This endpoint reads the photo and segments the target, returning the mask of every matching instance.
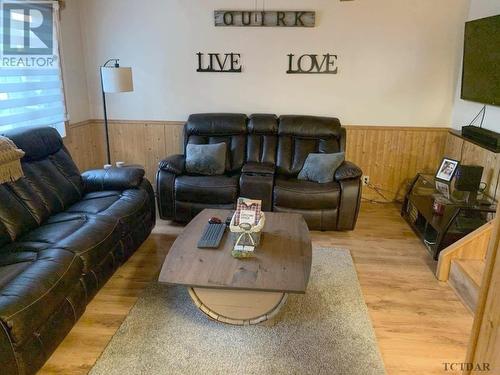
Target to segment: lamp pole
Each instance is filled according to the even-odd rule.
[[[109,63],[114,62],[114,66],[115,68],[119,68],[119,59],[110,59],[104,63],[100,68],[100,76],[102,95],[104,114],[105,136],[106,143],[107,159],[107,164],[111,164],[110,144],[109,139],[109,133],[107,113],[106,100],[106,95],[105,93],[103,80],[102,69],[103,68],[107,67]]]

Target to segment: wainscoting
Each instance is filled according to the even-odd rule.
[[[381,194],[388,200],[399,199],[403,197],[407,185],[418,172],[434,173],[444,155],[468,164],[479,164],[485,167],[484,180],[488,185],[488,191],[493,195],[500,167],[500,159],[498,155],[483,149],[454,135],[449,128],[369,126],[348,125],[347,130],[347,159],[359,165],[365,174],[370,176],[370,187],[364,187],[363,194],[365,198],[380,201],[385,201]],[[154,182],[158,163],[164,156],[182,152],[183,135],[182,137],[183,122],[163,121],[110,121],[111,153],[112,161],[122,161],[145,166],[146,176]],[[103,167],[105,160],[103,121],[92,120],[68,126],[66,144],[81,170]]]
[[[486,191],[490,196],[495,196],[496,192],[496,199],[500,198],[500,187],[496,188],[499,182],[500,168],[500,154],[497,154],[464,139],[460,137],[457,133],[450,131],[447,137],[446,146],[444,155],[452,159],[459,160],[462,164],[471,165],[479,165],[484,167],[484,169],[482,181],[487,184]]]
[[[180,153],[182,149],[182,136],[183,122],[150,122],[128,121],[109,121],[111,158],[112,162],[121,161],[131,164],[139,164],[145,167],[147,178],[154,183],[158,162],[168,155]],[[105,164],[106,156],[103,121],[93,120],[68,126],[65,143],[81,171],[93,168],[101,168]]]
[[[86,121],[67,126],[66,131],[66,138],[64,138],[64,143],[70,152],[77,165],[81,171],[96,168],[102,168],[105,160],[105,153],[104,132],[102,128],[92,121]]]
[[[407,185],[415,176],[418,172],[435,173],[444,153],[447,135],[449,129],[445,128],[415,127],[358,126],[352,125],[347,127],[347,153],[346,158],[360,166],[366,176],[370,176],[370,185],[375,188],[364,187],[363,194],[364,198],[373,199],[379,201],[398,199],[402,199],[405,193]]]

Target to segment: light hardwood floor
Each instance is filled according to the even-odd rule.
[[[399,215],[398,206],[364,203],[360,215],[356,230],[352,232],[312,232],[314,247],[338,247],[350,249],[355,263],[363,293],[376,334],[381,352],[389,375],[410,374],[451,374],[444,371],[444,362],[463,362],[472,323],[472,317],[448,285],[440,282],[434,277],[432,269],[434,265],[424,247]],[[88,306],[85,313],[53,355],[42,370],[41,374],[85,374],[100,355],[134,304],[144,287],[156,278],[163,260],[176,235],[183,228],[160,221],[151,236],[126,264],[119,269]]]

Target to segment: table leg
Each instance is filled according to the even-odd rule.
[[[268,320],[275,316],[286,302],[288,294],[281,292],[267,292],[257,291],[235,290],[200,288],[189,288],[189,294],[198,308],[209,317],[214,320],[225,323],[235,325],[254,325]]]

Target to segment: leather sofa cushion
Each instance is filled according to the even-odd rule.
[[[2,134],[11,139],[15,143],[18,148],[22,149],[26,153],[21,161],[26,161],[39,160],[47,157],[59,151],[64,147],[62,139],[56,129],[48,127],[34,128],[23,127],[10,130]]]
[[[25,176],[43,201],[50,214],[58,213],[63,211],[72,204],[78,201],[81,197],[83,193],[83,189],[80,175],[77,169],[75,173],[78,173],[78,184],[57,166],[54,160],[70,157],[64,151],[60,151],[56,155],[45,159],[23,163],[22,165]]]
[[[180,175],[184,173],[185,167],[185,155],[175,154],[177,155],[171,155],[164,159],[160,161],[159,165],[159,169],[166,172],[171,173],[175,175]]]
[[[0,246],[13,242],[19,237],[37,227],[38,225],[34,217],[30,214],[29,210],[25,207],[15,194],[8,188],[8,184],[1,184],[0,189]],[[0,252],[2,251],[0,247]]]
[[[149,197],[147,192],[143,189],[132,189],[123,191],[106,191],[89,193],[84,196],[83,199],[69,208],[65,213],[77,213],[84,214],[89,216],[96,215],[101,219],[107,219],[120,224],[118,229],[121,229],[121,236],[124,236],[134,230],[133,226],[136,224],[136,219],[143,216],[150,208],[148,204]]]
[[[133,189],[139,188],[144,178],[145,173],[144,169],[140,168],[127,167],[125,168],[115,168],[103,169],[89,170],[83,173],[82,174],[83,185],[86,193],[98,191],[110,191]]]
[[[275,180],[274,195],[274,206],[285,207],[292,207],[298,209],[316,209],[321,210],[337,208],[339,204],[340,192],[340,185],[336,182],[320,184],[315,182],[292,179],[278,178]]]
[[[62,211],[81,198],[81,186],[78,182],[80,177],[74,177],[71,172],[64,171],[60,165],[65,163],[70,164],[66,159],[69,155],[62,149],[47,158],[40,160],[22,162],[22,168],[26,176],[13,183],[7,183],[0,186],[0,201],[5,204],[0,205],[0,228],[5,228],[0,230],[0,244],[4,244],[15,240],[24,234],[37,227],[51,215]],[[10,239],[5,237],[4,232],[9,234]],[[78,173],[77,168],[74,173]]]
[[[312,116],[302,115],[283,115],[279,117],[279,136],[287,135],[303,137],[304,138],[321,138],[325,139],[330,138],[340,139],[343,135],[343,131],[340,122],[337,118],[329,117]]]
[[[12,254],[0,254],[0,278],[4,278],[0,292],[0,319],[7,328],[8,333],[15,345],[19,346],[43,325],[64,300],[69,292],[79,281],[82,271],[82,264],[80,259],[71,252],[61,249],[48,249],[37,253],[23,252]]]
[[[43,225],[24,236],[17,241],[3,248],[2,251],[14,252],[27,251],[39,252],[51,248],[62,248],[78,255],[82,260],[84,265],[83,269],[85,273],[89,272],[105,258],[108,254],[119,242],[121,238],[121,233],[118,227],[118,221],[99,217],[81,214],[62,213],[53,216]]]
[[[191,114],[185,126],[185,131],[187,136],[196,135],[231,135],[246,134],[247,118],[246,114],[228,113],[201,113],[199,114]]]
[[[341,127],[338,119],[334,118],[307,116],[281,116],[279,126],[279,134],[277,158],[277,174],[284,175],[290,177],[296,177],[302,168],[307,157],[311,153],[335,153],[345,151],[345,129]]]
[[[31,252],[19,252],[17,253],[0,253],[0,289],[7,285],[10,281],[16,277],[23,271],[31,265],[29,264],[36,260],[37,256],[37,253]]]
[[[175,179],[175,196],[177,201],[217,204],[227,204],[234,203],[237,198],[238,194],[239,176],[180,176]]]
[[[247,150],[247,162],[256,162],[274,164],[276,163],[276,151],[278,140],[278,123],[276,115],[260,114],[255,114],[250,116],[248,125]]]
[[[278,135],[278,119],[276,115],[272,114],[253,114],[249,116],[248,129],[249,134],[272,135]]]
[[[25,155],[22,159],[22,166],[25,176],[14,183],[8,183],[0,186],[0,202],[9,202],[0,206],[0,245],[12,241],[38,226],[52,215],[63,211],[80,199],[83,193],[83,186],[81,177],[78,169],[64,146],[61,138],[56,130],[52,128],[22,129],[9,130],[4,135],[11,139],[17,146],[25,151]],[[9,234],[9,238],[5,237],[5,232]]]
[[[222,114],[213,113],[209,114],[194,114],[190,115],[184,129],[185,146],[189,143],[194,144],[214,144],[223,142],[227,144],[226,163],[225,169],[227,173],[239,171],[243,165],[245,158],[246,143],[247,123],[247,117],[243,114],[232,114],[224,113]],[[184,155],[186,155],[186,149],[184,149]]]
[[[274,164],[268,163],[263,163],[249,162],[244,165],[242,169],[242,173],[256,174],[263,175],[274,175],[275,171],[275,167]]]

